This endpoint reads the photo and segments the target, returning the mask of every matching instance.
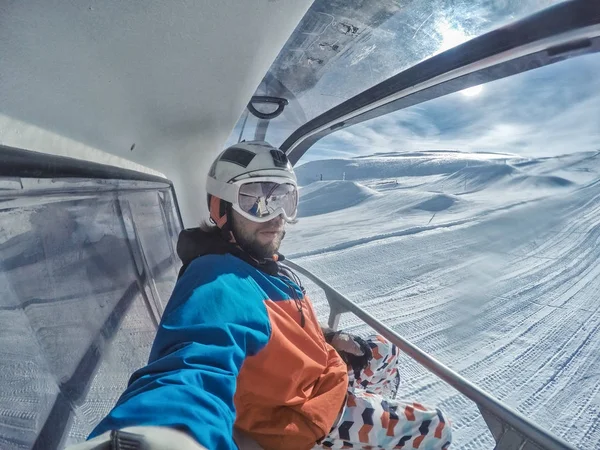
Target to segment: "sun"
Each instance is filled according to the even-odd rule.
[[[483,86],[481,85],[477,85],[460,91],[460,93],[467,97],[474,97],[480,94],[483,90]]]
[[[441,42],[439,42],[438,47],[435,54],[438,54],[455,47],[471,39],[471,37],[460,28],[450,23],[445,18],[436,22],[436,30],[441,38]]]
[[[438,53],[448,50],[457,46],[465,42],[470,39],[461,31],[456,29],[450,28],[446,28],[442,33],[442,40]]]
[[[437,22],[436,29],[442,41],[438,43],[438,47],[435,54],[438,54],[455,47],[471,39],[471,37],[461,28],[455,24],[450,23],[447,19],[442,19]],[[466,97],[477,97],[483,90],[483,85],[478,85],[459,91]]]

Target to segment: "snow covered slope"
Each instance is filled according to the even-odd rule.
[[[301,187],[299,207],[299,214],[303,217],[313,216],[347,208],[356,205],[373,196],[379,195],[377,191],[355,182],[354,181],[334,181],[316,182],[302,189]]]
[[[600,437],[600,260],[600,152],[545,159],[527,160],[509,155],[426,152],[406,154],[390,154],[344,160],[314,161],[298,168],[299,179],[303,184],[300,223],[290,227],[281,250],[438,359],[527,416],[582,449],[598,448]],[[402,385],[399,395],[439,404],[453,417],[456,449],[490,449],[494,443],[474,404],[406,358],[402,371]],[[324,295],[308,282],[308,289],[322,318],[328,317]],[[359,320],[343,315],[342,326],[363,334],[369,331]]]

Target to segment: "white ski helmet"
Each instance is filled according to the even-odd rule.
[[[222,230],[228,219],[228,206],[246,218],[256,222],[267,222],[280,214],[287,222],[294,222],[297,211],[298,199],[297,180],[290,162],[284,152],[263,141],[239,142],[229,147],[218,156],[209,170],[206,187],[210,218]]]

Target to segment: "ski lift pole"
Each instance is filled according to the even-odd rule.
[[[340,313],[350,312],[354,314],[426,369],[444,381],[471,400],[475,402],[496,441],[496,450],[576,450],[573,446],[562,439],[553,435],[472,383],[417,347],[348,299],[342,294],[304,268],[286,259],[285,264],[307,277],[322,289],[325,293],[331,309],[329,323],[330,327],[335,329],[338,325]]]

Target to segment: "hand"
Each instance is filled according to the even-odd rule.
[[[371,349],[367,343],[362,338],[343,332],[327,331],[325,335],[326,340],[335,348],[345,362],[356,372],[360,372],[366,368],[373,357]]]
[[[365,353],[360,344],[356,341],[354,336],[343,332],[339,332],[334,334],[332,338],[330,343],[338,352],[342,352],[351,354],[357,356],[363,356]]]

